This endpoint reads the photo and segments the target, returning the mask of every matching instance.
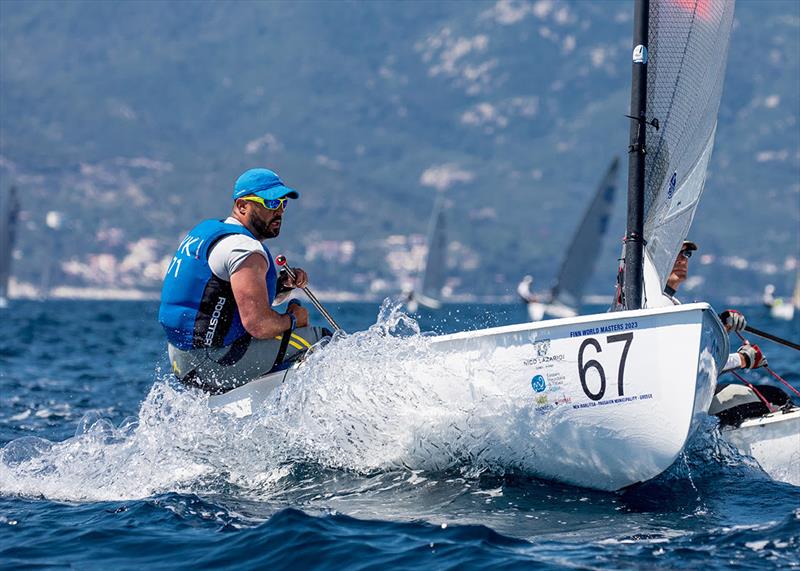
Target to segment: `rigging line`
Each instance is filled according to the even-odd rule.
[[[800,397],[800,391],[799,391],[789,383],[772,370],[768,365],[764,367],[771,375],[782,383],[792,391]],[[750,343],[738,330],[736,333],[740,338],[744,342]]]
[[[774,408],[772,404],[768,401],[754,385],[750,383],[743,377],[734,371],[732,370],[728,372],[730,372],[745,385],[752,390],[767,407],[770,413],[776,412],[778,409]]]
[[[786,386],[796,394],[800,397],[800,392],[771,369],[768,366],[764,368],[774,377]]]

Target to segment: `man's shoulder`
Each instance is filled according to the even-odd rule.
[[[262,244],[250,236],[242,234],[232,234],[222,238],[211,247],[209,255],[209,265],[214,275],[226,281],[230,281],[230,276],[243,264],[246,259],[255,254],[263,257],[269,267],[270,261]]]
[[[229,234],[221,238],[212,246],[210,251],[224,251],[230,253],[247,251],[258,252],[264,252],[264,247],[260,242],[251,236],[244,234]]]
[[[229,217],[225,219],[213,218],[202,220],[193,227],[190,233],[198,233],[215,235],[238,234],[243,234],[255,239],[247,228],[239,221],[233,217]]]

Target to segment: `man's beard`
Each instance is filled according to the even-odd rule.
[[[264,222],[260,217],[254,216],[251,223],[256,235],[256,239],[263,240],[273,238],[278,236],[280,231],[280,226],[273,230],[270,226],[275,220],[281,220],[280,216],[273,218],[268,222]]]

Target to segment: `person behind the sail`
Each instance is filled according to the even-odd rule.
[[[331,333],[326,329],[308,326],[308,311],[292,301],[284,314],[272,310],[272,305],[285,299],[293,287],[306,287],[308,280],[306,272],[296,267],[296,281],[277,271],[271,253],[261,241],[278,237],[289,199],[298,199],[300,194],[286,186],[275,172],[264,168],[254,168],[245,172],[236,180],[233,191],[233,206],[229,218],[206,220],[195,226],[181,242],[168,268],[163,284],[159,320],[166,334],[170,361],[175,376],[182,381],[213,393],[221,393],[246,383],[272,370],[279,370],[288,366],[316,342]]]
[[[681,305],[676,296],[677,289],[687,279],[689,261],[698,247],[694,241],[685,240],[677,256],[663,293],[661,301],[651,307],[663,307],[673,305]],[[730,354],[721,372],[740,368],[749,369],[767,366],[767,360],[758,346],[745,342],[736,352]],[[720,319],[728,332],[738,332],[744,330],[747,323],[743,314],[735,309],[727,309],[719,314]]]
[[[533,303],[539,301],[538,296],[531,291],[531,287],[533,283],[533,277],[530,275],[526,275],[517,286],[517,293],[521,300],[526,303]]]
[[[767,284],[765,287],[762,300],[765,307],[771,308],[775,305],[776,299],[774,296],[775,288],[774,284]]]

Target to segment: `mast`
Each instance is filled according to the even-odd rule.
[[[649,0],[635,0],[633,44],[632,84],[630,114],[631,121],[630,134],[628,180],[627,223],[625,244],[623,289],[625,309],[641,309],[643,296],[644,202],[646,136],[647,77]]]

